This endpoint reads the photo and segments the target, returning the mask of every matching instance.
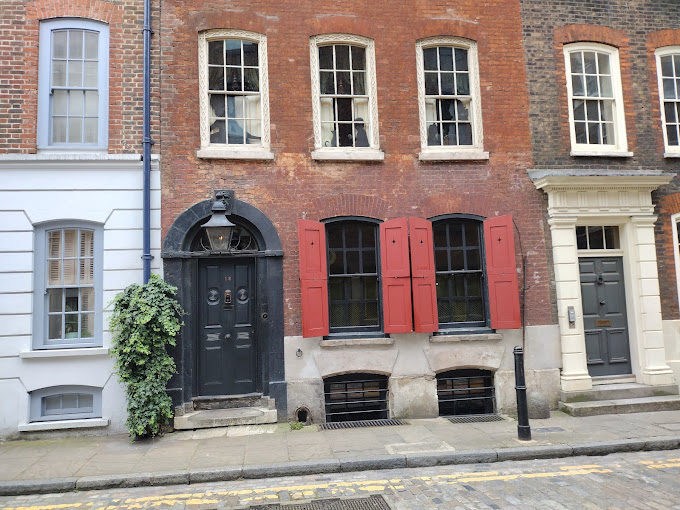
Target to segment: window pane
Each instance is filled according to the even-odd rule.
[[[324,147],[337,147],[337,140],[335,136],[334,124],[330,123],[321,122],[321,131],[322,143]],[[326,110],[322,110],[322,112]]]
[[[246,127],[246,144],[257,144],[261,143],[261,124],[259,120],[254,120],[250,119],[245,121]]]
[[[361,72],[353,72],[353,78],[354,94],[359,95],[366,95],[365,80],[365,73]]]
[[[439,90],[438,77],[437,73],[431,73],[425,72],[425,94],[430,95],[439,95]]]
[[[78,288],[64,288],[65,298],[65,312],[75,312],[79,311],[79,292]]]
[[[603,249],[604,245],[603,228],[600,226],[588,226],[589,249]]]
[[[98,33],[89,31],[85,32],[85,58],[89,60],[94,60],[98,59]]]
[[[94,288],[89,287],[85,287],[80,289],[81,296],[80,311],[94,311]]]
[[[338,141],[340,147],[352,147],[353,145],[352,127],[351,124],[338,124]]]
[[[333,46],[322,46],[318,48],[319,52],[319,61],[320,69],[333,69]]]
[[[83,338],[94,338],[94,314],[92,313],[81,314],[81,323],[82,327],[80,337]]]
[[[84,87],[97,87],[98,83],[98,62],[88,62],[90,61],[84,63]]]
[[[585,73],[588,74],[596,74],[596,61],[595,52],[583,52],[584,57]]]
[[[48,263],[48,285],[52,286],[55,285],[59,285],[62,283],[61,278],[61,261],[55,260],[49,260]]]
[[[588,123],[588,143],[593,144],[600,144],[600,124],[594,123]]]
[[[587,249],[587,240],[586,227],[582,226],[577,226],[576,229],[577,245],[577,249]]]
[[[346,70],[350,70],[349,51],[349,46],[345,45],[335,45],[336,59],[336,69]]]
[[[451,250],[450,255],[451,253],[451,270],[456,271],[460,271],[465,269],[465,259],[463,250]]]
[[[243,58],[245,66],[252,66],[257,67],[259,66],[258,45],[257,43],[247,41],[243,41]]]
[[[665,118],[667,123],[673,123],[677,122],[675,103],[669,102],[665,102],[664,104]]]
[[[62,236],[62,231],[60,230],[48,232],[48,258],[55,258],[62,256],[61,244]]]
[[[600,79],[600,92],[602,97],[612,98],[613,96],[612,82],[610,76],[601,76]]]
[[[481,269],[480,249],[473,249],[471,250],[467,250],[467,270],[477,270]]]
[[[78,408],[78,398],[77,394],[62,394],[62,410],[66,411],[67,410],[73,410]]]
[[[360,260],[360,253],[356,251],[347,251],[346,254],[346,262],[347,266],[346,270],[348,274],[357,274],[361,273],[359,262]]]
[[[67,64],[66,61],[54,61],[52,64],[52,85],[56,87],[65,86],[66,84],[66,68]]]
[[[334,74],[333,72],[320,72],[320,94],[335,94]]]
[[[340,98],[336,100],[337,106],[337,110],[338,120],[343,121],[352,121],[352,99],[346,99]]]
[[[605,226],[604,229],[605,241],[607,249],[620,249],[619,238],[619,230],[617,226]]]
[[[82,117],[84,108],[83,109],[84,95],[82,92],[74,92],[76,91],[70,93],[69,97],[68,106],[68,115]]]
[[[470,95],[469,79],[469,75],[466,73],[460,74],[462,73],[456,73],[457,93],[459,95]]]
[[[241,68],[227,68],[227,91],[242,91],[242,72]]]
[[[62,315],[50,315],[48,321],[48,339],[62,339]]]
[[[468,57],[467,59],[468,51],[460,48],[455,48],[455,67],[457,71],[468,71]]]
[[[259,92],[259,70],[252,68],[245,68],[244,71],[244,91]]]
[[[53,58],[67,58],[67,31],[61,30],[63,31],[53,31],[53,46],[52,48],[53,50],[52,54]]]
[[[664,56],[660,58],[662,75],[664,77],[673,77],[673,56]]]
[[[454,73],[440,73],[441,85],[441,95],[451,95],[455,94],[454,79]]]
[[[453,71],[453,48],[449,47],[439,47],[440,70],[445,71]]]
[[[612,145],[615,143],[614,127],[613,123],[608,122],[603,124],[602,129],[602,133],[603,137],[602,142],[603,144]]]
[[[239,66],[241,65],[241,41],[237,40],[225,40],[226,52],[226,65]]]
[[[350,72],[336,72],[337,86],[337,94],[347,95],[351,95],[351,89]]]
[[[376,267],[375,252],[373,251],[363,251],[362,253],[363,273],[376,273],[377,271]]]
[[[43,409],[45,412],[56,411],[61,411],[62,407],[62,402],[61,395],[51,395],[53,396],[43,397],[42,399]]]
[[[609,122],[613,122],[613,101],[600,101],[600,116],[601,120]]]
[[[225,120],[213,120],[211,117],[210,136],[210,143],[226,143],[226,135]]]
[[[99,96],[98,91],[85,91],[85,115],[87,116],[94,117],[98,116],[99,110]]]
[[[457,145],[458,142],[456,124],[454,123],[442,123],[443,145]]]
[[[93,406],[93,395],[89,394],[78,394],[78,407],[81,411],[85,411],[86,409],[94,407]]]
[[[208,44],[208,64],[222,65],[224,64],[223,41],[210,41]]]
[[[676,89],[675,84],[673,79],[663,79],[663,91],[665,99],[676,99]]]
[[[449,271],[448,260],[448,251],[443,249],[435,249],[435,263],[436,271]]]
[[[82,118],[68,118],[68,136],[67,138],[69,143],[82,143],[83,137],[83,123]]]
[[[366,70],[365,59],[365,48],[354,46],[351,47],[352,67],[353,70]]]
[[[82,86],[83,80],[83,61],[68,61],[68,79],[67,84],[71,87],[78,87]]]
[[[80,270],[79,275],[81,284],[93,284],[93,259],[80,259]]]
[[[583,73],[582,58],[582,52],[574,52],[570,54],[571,73]]]
[[[243,121],[229,120],[228,123],[228,131],[227,135],[228,140],[228,144],[244,144],[244,138]]]
[[[599,97],[598,79],[597,76],[593,76],[587,75],[586,78],[586,88],[588,97]]]
[[[587,143],[586,126],[585,122],[575,122],[575,133],[576,143]]]
[[[62,305],[62,289],[48,289],[48,312],[63,312]]]
[[[476,225],[472,224],[465,224],[465,243],[467,247],[479,246],[479,230]]]
[[[227,96],[227,118],[244,118],[244,107],[243,96]]]
[[[464,101],[456,100],[457,108],[457,119],[460,121],[469,120],[469,109],[470,101]]]
[[[679,145],[679,141],[680,137],[679,138],[677,126],[673,125],[669,125],[666,130],[667,134],[668,144],[674,146]]]
[[[572,75],[572,91],[574,96],[581,96],[585,95],[585,90],[584,83],[582,75]]]
[[[64,315],[65,324],[64,333],[65,333],[64,338],[79,338],[79,334],[78,321],[79,315],[76,313],[68,313]]]
[[[427,48],[423,49],[423,53],[424,67],[425,70],[438,70],[437,61],[437,48]]]
[[[64,257],[76,257],[78,253],[78,231],[69,229],[64,231]]]
[[[69,53],[68,55],[69,59],[83,59],[83,31],[77,30],[69,30]]]
[[[586,101],[586,105],[587,119],[590,121],[595,121],[599,120],[599,101]]]
[[[52,103],[52,109],[53,115],[66,115],[67,107],[67,92],[63,90],[56,90],[53,92]]]
[[[600,74],[610,75],[611,73],[610,66],[610,62],[609,55],[601,53],[597,53],[598,63],[598,70]]]

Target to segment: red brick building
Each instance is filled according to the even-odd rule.
[[[276,400],[280,420],[301,408],[316,421],[388,417],[415,417],[490,412],[514,407],[512,347],[523,343],[519,310],[521,283],[526,277],[525,315],[528,380],[556,403],[559,381],[559,354],[548,263],[543,199],[525,172],[533,166],[519,3],[500,0],[485,2],[403,2],[379,4],[352,1],[336,6],[290,2],[231,2],[228,9],[210,2],[165,1],[161,12],[163,252],[166,279],[180,287],[180,299],[189,311],[175,354],[180,371],[168,388],[178,406],[200,397],[261,393]],[[201,225],[210,218],[214,190],[234,191],[227,203],[227,216],[236,226],[230,250],[212,251]],[[507,278],[494,290],[488,219],[509,215],[497,242],[512,258],[499,273]],[[409,268],[408,227],[411,238],[410,263],[424,263],[428,286],[418,291],[417,268]],[[387,241],[399,243],[400,267],[394,269]],[[416,255],[415,238],[423,242],[424,255]],[[391,223],[387,221],[406,217],[427,220]],[[407,230],[389,237],[395,223]],[[391,278],[407,286],[390,287]],[[528,262],[522,274],[522,253]]]

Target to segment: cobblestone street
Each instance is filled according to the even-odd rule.
[[[603,457],[574,457],[562,459],[447,466],[417,469],[399,469],[340,474],[277,478],[178,486],[141,488],[10,497],[0,498],[0,507],[4,510],[50,510],[74,508],[112,510],[155,508],[194,509],[246,508],[250,506],[274,503],[288,504],[324,498],[353,498],[376,494],[382,495],[393,510],[462,509],[680,509],[680,450],[616,454]]]

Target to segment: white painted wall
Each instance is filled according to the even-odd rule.
[[[110,312],[103,311],[104,327],[103,348],[32,351],[34,284],[34,225],[49,221],[77,220],[97,222],[103,224],[103,303],[106,308],[115,295],[131,283],[142,283],[142,206],[143,166],[140,155],[72,155],[0,155],[0,438],[17,436],[19,429],[25,430],[29,419],[29,392],[40,388],[65,385],[83,385],[103,388],[102,415],[110,425],[97,430],[101,433],[123,432],[126,417],[124,391],[113,372],[113,361],[107,353],[112,341],[107,327]],[[160,191],[159,161],[155,158],[152,162],[151,187],[151,268],[154,273],[161,274]]]

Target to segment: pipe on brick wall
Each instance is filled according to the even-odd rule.
[[[150,280],[150,263],[153,258],[150,252],[150,183],[151,161],[151,146],[153,142],[150,137],[150,40],[151,33],[150,22],[150,0],[144,0],[144,9],[143,42],[144,46],[143,79],[143,253],[142,257],[143,261],[143,282],[146,283]]]

